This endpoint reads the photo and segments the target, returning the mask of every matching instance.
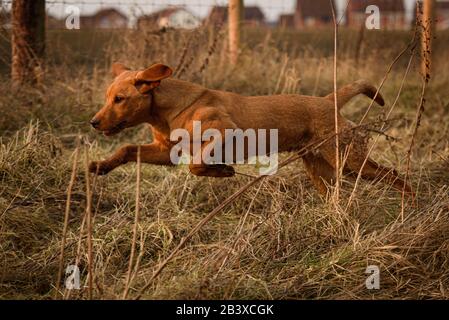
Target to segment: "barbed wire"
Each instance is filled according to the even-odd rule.
[[[136,15],[148,14],[174,6],[183,7],[193,12],[197,17],[202,18],[206,17],[215,6],[228,6],[229,0],[133,0],[128,1],[120,0],[45,0],[47,14],[54,15],[60,18],[66,17],[65,8],[68,6],[75,6],[79,8],[83,15],[87,15],[95,13],[97,11],[108,8],[114,8],[119,10],[130,18],[134,18]],[[271,2],[267,2],[255,0],[244,0],[245,7],[258,7],[264,14],[266,22],[276,22],[281,14],[293,14],[295,11],[296,0],[280,0]],[[0,10],[6,11],[10,11],[12,6],[13,0],[2,0]]]
[[[90,5],[103,6],[125,6],[129,7],[136,6],[147,6],[147,7],[160,5],[173,6],[184,4],[191,6],[200,7],[209,7],[214,5],[198,2],[192,3],[184,1],[147,1],[143,2],[137,1],[129,1],[125,2],[119,1],[115,1],[111,2],[107,1],[86,1],[54,0],[46,0],[46,5],[73,5],[86,6]],[[12,0],[3,1],[5,4],[10,5],[12,4]],[[226,3],[222,1],[223,5]]]
[[[126,1],[107,1],[97,0],[93,1],[87,0],[46,0],[46,5],[73,5],[86,6],[90,5],[101,6],[121,6],[126,7],[139,6],[143,7],[162,6],[175,6],[182,5],[194,7],[202,7],[225,6],[229,5],[227,0],[216,0],[208,2],[200,1],[195,2],[184,0],[164,0],[156,1],[158,0]],[[258,6],[261,8],[268,9],[291,8],[294,1],[286,0],[277,1],[278,5],[271,2],[269,4],[252,1],[244,4],[247,6]],[[12,5],[13,0],[3,0],[2,4],[8,6]]]

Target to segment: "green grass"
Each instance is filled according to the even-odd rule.
[[[411,181],[417,192],[417,207],[406,206],[401,222],[401,195],[382,183],[360,183],[352,206],[345,208],[355,183],[345,179],[342,184],[341,206],[337,210],[331,199],[324,199],[313,189],[299,161],[281,169],[278,174],[253,187],[200,230],[167,267],[144,294],[146,299],[391,299],[448,299],[449,280],[448,257],[449,200],[448,195],[449,127],[447,123],[449,97],[448,90],[447,31],[436,40],[434,75],[426,97],[426,107],[411,157]],[[72,197],[64,267],[76,261],[81,226],[86,205],[84,157],[86,151],[90,159],[102,159],[123,143],[144,143],[151,140],[148,129],[143,126],[128,130],[114,138],[105,138],[89,129],[88,120],[103,103],[104,91],[111,78],[108,68],[111,60],[119,60],[138,68],[159,60],[176,67],[186,46],[186,72],[180,77],[210,87],[252,95],[284,92],[323,95],[332,91],[331,30],[300,33],[274,31],[268,39],[265,32],[245,30],[245,46],[238,66],[230,69],[226,59],[226,43],[223,37],[212,47],[216,34],[211,30],[200,30],[192,36],[187,33],[140,34],[130,33],[120,38],[113,34],[56,32],[49,35],[49,61],[46,79],[37,89],[24,87],[13,93],[6,73],[0,84],[0,296],[4,299],[22,298],[41,299],[53,298],[57,274],[66,199],[77,135],[84,137]],[[141,212],[137,248],[140,265],[132,283],[129,297],[134,299],[158,265],[190,230],[214,208],[251,179],[244,176],[223,180],[191,176],[185,167],[173,168],[143,165],[140,202]],[[131,247],[135,202],[136,166],[130,163],[93,182],[93,202],[94,298],[120,298],[123,292]],[[398,54],[410,37],[410,33],[368,33],[359,65],[354,65],[352,44],[357,32],[343,31],[339,64],[339,85],[361,78],[379,84],[394,56]],[[416,57],[392,117],[401,119],[390,124],[387,133],[398,139],[389,141],[381,136],[373,152],[373,158],[404,173],[420,91],[419,58]],[[369,116],[372,121],[385,114],[397,95],[409,56],[404,56],[390,74],[382,90],[387,102],[386,109],[374,107]],[[355,123],[361,118],[370,102],[365,98],[357,98],[344,109],[344,114]],[[381,269],[381,289],[375,292],[365,289],[366,267],[373,264]],[[85,233],[81,241],[79,266],[84,284],[87,276],[87,247]],[[86,290],[72,291],[71,298],[86,299]],[[255,174],[257,169],[240,165],[236,171]],[[206,71],[199,71],[208,57]]]

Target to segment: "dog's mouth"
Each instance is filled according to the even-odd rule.
[[[110,136],[114,135],[118,133],[124,129],[126,125],[126,121],[123,121],[121,122],[112,128],[108,130],[104,130],[103,133],[106,136]]]

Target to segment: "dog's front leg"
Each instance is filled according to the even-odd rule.
[[[129,162],[137,162],[138,145],[125,145],[117,150],[112,156],[105,160],[91,162],[89,166],[89,171],[93,173],[98,173],[100,176],[108,173],[119,166],[120,166]],[[170,158],[170,151],[168,147],[158,142],[155,142],[151,144],[141,146],[141,162],[146,163],[162,165],[172,165]]]

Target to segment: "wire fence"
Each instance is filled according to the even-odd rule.
[[[181,7],[192,13],[198,20],[205,21],[215,7],[225,7],[229,5],[229,0],[132,0],[128,1],[122,0],[45,0],[47,16],[54,20],[65,20],[70,14],[69,8],[77,7],[80,17],[92,17],[99,13],[108,9],[114,9],[127,18],[127,27],[136,27],[139,17],[156,13],[168,8],[177,7]],[[293,26],[294,15],[300,13],[298,6],[299,1],[295,0],[278,0],[274,1],[264,0],[243,0],[246,11],[251,11],[249,14],[251,20],[257,19],[265,25],[270,26],[284,25],[286,21],[289,26]],[[396,6],[403,7],[402,12],[398,13],[404,15],[407,26],[412,25],[411,21],[414,17],[415,0],[391,0],[389,1],[402,4]],[[343,25],[346,21],[346,16],[348,8],[348,3],[357,1],[355,0],[334,0],[337,15]],[[321,1],[304,1],[312,12],[321,11],[316,17],[323,16],[326,9]],[[0,12],[7,13],[11,11],[12,4],[13,0],[0,0]],[[256,17],[258,9],[261,13],[262,17]],[[47,26],[52,29],[52,23]],[[388,23],[389,16],[384,23]],[[380,2],[373,1],[373,3],[386,3]]]
[[[41,12],[37,20],[45,22],[47,29],[107,29],[141,28],[162,30],[166,27],[185,29],[196,29],[200,26],[209,23],[229,32],[229,52],[238,52],[240,46],[239,41],[233,42],[231,23],[226,25],[228,12],[229,0],[133,0],[129,1],[119,0],[45,0],[46,17],[43,10],[43,0],[40,4]],[[238,15],[234,16],[235,21],[243,21],[252,25],[266,27],[291,27],[296,29],[320,27],[326,25],[333,28],[332,17],[330,10],[331,2],[314,0],[279,0],[274,2],[266,0],[243,0],[244,9],[239,20]],[[4,29],[12,29],[11,11],[14,0],[0,0],[0,50],[4,64],[9,66],[9,61],[14,61],[10,54],[10,43],[14,49],[12,33]],[[412,24],[405,16],[408,9],[404,10],[407,6],[395,6],[402,3],[411,3],[412,0],[392,0],[382,3],[397,4],[382,12],[382,29],[392,29],[409,30]],[[353,0],[335,0],[338,24],[345,24],[346,17],[353,22],[346,24],[356,30],[364,30],[366,15],[364,8],[356,12],[351,12],[349,5]],[[297,39],[288,38],[289,34],[285,33],[285,42],[296,42]],[[73,28],[69,27],[72,18],[78,18],[78,25],[72,24]],[[305,3],[309,5],[309,14],[314,16],[308,16],[304,13]],[[246,33],[245,46],[252,34]],[[17,29],[20,24],[27,25],[26,21],[21,21],[15,25]],[[317,45],[326,52],[328,45]],[[392,7],[401,7],[402,9],[392,12]],[[33,36],[23,40],[33,42]],[[363,38],[363,33],[359,31],[359,40]],[[264,28],[262,32],[270,32],[269,28]],[[33,31],[27,32],[22,32],[18,34],[28,34]],[[353,18],[349,19],[350,11]],[[102,30],[95,32],[103,34]],[[19,45],[23,42],[15,41]],[[52,48],[54,43],[47,47]],[[182,14],[174,14],[175,11]],[[22,15],[22,18],[30,16]],[[240,34],[239,30],[234,34]],[[219,34],[225,35],[224,31]],[[175,8],[183,10],[172,10]]]
[[[228,0],[133,0],[129,1],[109,0],[86,0],[82,1],[76,0],[46,0],[46,8],[47,16],[57,19],[64,19],[68,16],[67,9],[74,6],[78,9],[81,16],[90,16],[107,9],[114,9],[126,16],[128,19],[128,27],[132,27],[136,26],[136,21],[140,16],[147,15],[172,7],[179,7],[184,8],[190,12],[200,20],[206,19],[214,7],[224,7],[228,5]],[[248,8],[257,8],[263,13],[263,24],[274,25],[278,20],[280,15],[294,13],[296,4],[296,0],[280,0],[276,1],[258,0],[245,0],[244,5]],[[2,12],[8,12],[11,10],[12,0],[0,1]]]

